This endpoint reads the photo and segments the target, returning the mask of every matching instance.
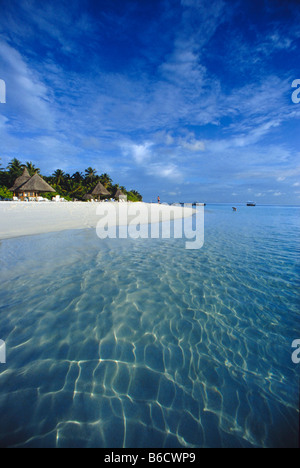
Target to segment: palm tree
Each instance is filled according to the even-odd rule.
[[[19,176],[17,175],[21,175],[24,168],[24,166],[21,162],[21,161],[16,158],[13,158],[9,163],[7,168],[10,173]]]
[[[76,172],[72,175],[72,179],[75,183],[79,183],[83,181],[83,177],[84,178],[82,173],[78,171]]]
[[[36,167],[35,166],[32,162],[26,162],[25,168],[26,167],[30,175],[31,176],[32,176],[37,173],[38,174],[40,173],[40,169]]]
[[[91,184],[95,182],[97,175],[97,171],[91,167],[88,167],[85,171],[85,180],[87,184]]]
[[[4,168],[0,165],[0,186],[2,185],[7,186],[5,185],[9,185],[8,178],[8,174],[5,170],[4,172]],[[1,158],[0,160],[1,162]]]
[[[73,198],[82,198],[82,197],[86,191],[86,188],[82,185],[82,181],[78,183],[73,180],[70,180],[69,183],[69,195]]]
[[[91,167],[88,167],[84,172],[84,174],[78,171],[71,176],[69,174],[65,174],[62,169],[58,169],[50,176],[43,176],[44,180],[51,184],[60,196],[83,199],[83,195],[95,188],[95,184],[99,181],[109,192],[114,193],[119,189],[125,194],[130,195],[133,202],[143,198],[141,196],[137,191],[126,192],[126,188],[117,184],[113,185],[113,182],[110,176],[106,172],[98,176],[97,171]],[[31,161],[24,164],[16,158],[14,158],[9,163],[5,171],[0,165],[0,185],[7,189],[13,186],[16,179],[21,176],[26,167],[31,176],[37,173],[40,173],[40,169],[34,165]]]
[[[21,176],[24,170],[24,166],[21,162],[21,161],[16,158],[13,158],[9,163],[7,167],[8,175],[8,183],[11,187],[17,178]]]
[[[53,182],[57,185],[62,186],[60,185],[64,182],[65,174],[62,170],[58,169],[53,173],[52,178],[53,176]]]
[[[112,186],[112,180],[110,176],[106,173],[103,174],[99,176],[99,180],[106,189]]]
[[[142,196],[141,195],[138,191],[134,190],[131,190],[131,193],[136,197],[138,198],[136,199],[142,200]]]

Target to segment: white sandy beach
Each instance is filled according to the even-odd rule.
[[[170,219],[178,219],[191,216],[194,212],[193,208],[143,203],[91,203],[75,202],[57,203],[51,202],[47,203],[27,202],[0,202],[0,240],[17,237],[31,235],[74,229],[96,228],[97,225],[105,226],[108,222],[109,226],[135,224],[147,224],[150,222],[167,221]]]

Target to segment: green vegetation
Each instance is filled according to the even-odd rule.
[[[13,193],[9,191],[6,187],[0,186],[0,199],[12,199],[13,197]]]
[[[25,167],[31,176],[37,173],[48,183],[55,189],[56,193],[43,194],[43,197],[50,199],[55,195],[59,195],[67,200],[82,200],[85,194],[90,193],[99,181],[103,186],[107,189],[113,198],[119,188],[127,196],[128,200],[133,202],[142,201],[142,196],[135,190],[127,191],[125,187],[114,184],[110,176],[106,173],[98,175],[96,170],[89,166],[83,173],[77,171],[72,175],[64,173],[61,169],[57,169],[51,176],[41,176],[39,168],[35,167],[31,161],[24,164],[15,157],[8,165],[6,169],[0,168],[0,185],[2,189],[7,191],[12,197],[0,195],[3,198],[12,198],[13,194],[7,190],[14,184],[17,177],[21,176]]]
[[[142,196],[137,191],[133,190],[132,190],[128,192],[127,191],[123,192],[127,194],[127,197],[128,201],[137,202],[142,200]]]

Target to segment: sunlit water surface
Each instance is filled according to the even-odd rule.
[[[67,447],[296,447],[298,434],[299,368],[291,359],[293,339],[300,338],[299,315],[299,207],[240,207],[235,214],[229,206],[207,206],[205,214],[205,244],[201,250],[186,250],[184,239],[98,240],[94,230],[72,231],[9,240],[1,243],[0,336],[7,344],[7,364],[0,364],[0,446]]]

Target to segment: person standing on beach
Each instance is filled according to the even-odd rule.
[[[158,195],[157,200],[158,204],[160,204],[160,197]]]

